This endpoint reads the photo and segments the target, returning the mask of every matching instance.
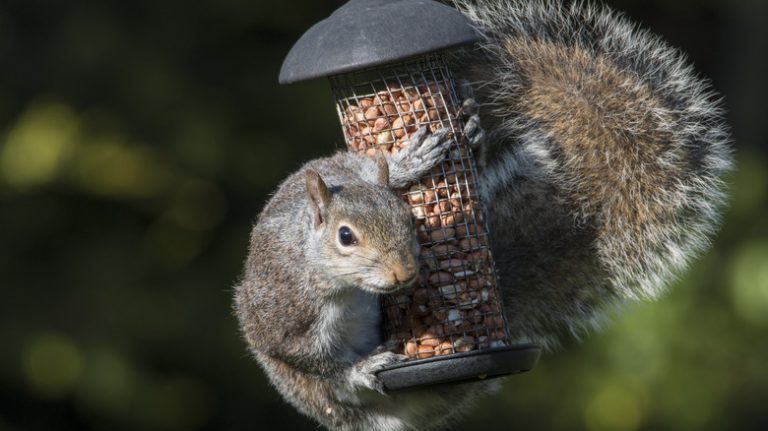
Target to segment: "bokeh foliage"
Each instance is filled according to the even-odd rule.
[[[300,33],[340,4],[335,1],[267,2],[240,0],[204,1],[76,1],[9,0],[0,3],[0,384],[0,430],[99,429],[315,429],[270,389],[255,362],[248,357],[231,312],[231,287],[239,276],[252,220],[278,182],[305,161],[340,148],[340,137],[327,83],[320,81],[281,87],[275,84],[280,62]],[[507,380],[503,393],[483,400],[456,429],[551,429],[624,430],[655,429],[763,429],[768,423],[768,215],[768,158],[766,152],[766,6],[762,1],[609,1],[683,49],[725,97],[734,134],[738,169],[731,178],[732,202],[713,246],[662,300],[621,309],[606,330],[544,356],[536,371]]]

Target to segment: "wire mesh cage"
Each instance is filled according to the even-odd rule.
[[[290,50],[280,71],[279,82],[289,83],[325,76],[330,77],[346,144],[349,150],[372,156],[382,152],[391,156],[407,149],[416,133],[423,129],[430,133],[447,129],[453,138],[446,158],[418,183],[401,193],[416,217],[421,248],[419,284],[383,299],[383,331],[389,347],[408,356],[409,360],[377,370],[376,376],[388,391],[410,390],[431,385],[480,379],[523,372],[532,369],[538,360],[540,347],[530,344],[511,344],[503,314],[484,210],[478,196],[477,171],[471,148],[463,134],[464,123],[461,102],[454,79],[441,53],[475,42],[480,38],[469,18],[450,6],[431,0],[350,0],[329,16],[308,29]],[[370,23],[370,16],[388,24],[386,33]]]
[[[461,104],[454,79],[443,57],[438,54],[432,54],[412,60],[330,77],[337,104],[337,108],[348,150],[374,157],[379,151],[391,156],[405,149],[418,129],[426,127],[430,133],[446,127],[454,136],[445,159],[417,184],[401,192],[403,198],[410,206],[417,223],[417,234],[421,246],[419,282],[416,286],[384,298],[384,337],[402,353],[415,360],[508,346],[509,338],[504,319],[482,203],[478,200],[476,166],[472,151],[462,132],[464,127]]]

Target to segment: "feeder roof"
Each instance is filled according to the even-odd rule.
[[[455,9],[431,0],[351,0],[327,17],[307,30],[291,49],[284,61],[279,76],[279,82],[283,84],[343,73],[394,62],[418,55],[477,41],[478,36],[469,19]]]

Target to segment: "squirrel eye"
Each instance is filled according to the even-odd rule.
[[[354,234],[350,228],[346,226],[342,226],[339,230],[339,240],[342,245],[346,247],[347,246],[357,245],[358,241]]]

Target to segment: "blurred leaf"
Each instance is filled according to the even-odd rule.
[[[70,108],[62,103],[50,101],[38,101],[32,103],[21,116],[8,134],[0,151],[0,172],[3,179],[10,186],[21,189],[42,185],[54,180],[59,173],[67,156],[71,153],[78,137],[79,127],[77,118]]]
[[[45,398],[57,398],[69,394],[74,388],[82,372],[82,354],[69,338],[60,334],[47,333],[34,336],[30,341],[24,352],[23,361],[23,367],[27,378],[34,391]]]

